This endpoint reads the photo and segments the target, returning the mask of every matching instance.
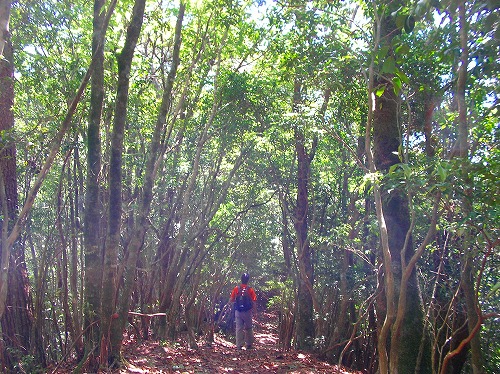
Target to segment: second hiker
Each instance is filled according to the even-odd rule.
[[[254,289],[248,286],[249,276],[246,272],[241,277],[241,285],[235,287],[230,296],[230,302],[234,303],[236,327],[236,345],[238,349],[242,349],[244,342],[247,349],[251,349],[253,342],[252,313],[255,308],[255,303],[257,298]]]

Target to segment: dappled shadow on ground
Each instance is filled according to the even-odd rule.
[[[276,319],[272,314],[260,313],[255,317],[255,343],[253,349],[237,351],[233,340],[217,333],[214,343],[210,345],[201,343],[198,349],[189,349],[184,343],[161,345],[157,342],[147,341],[133,344],[129,343],[125,345],[124,354],[128,366],[120,370],[120,374],[133,373],[139,374],[148,373],[180,373],[184,374],[233,373],[288,373],[292,374],[317,373],[327,373],[350,374],[354,373],[318,360],[312,355],[294,351],[284,352],[279,349],[276,325]]]

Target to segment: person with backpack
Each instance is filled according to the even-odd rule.
[[[229,301],[234,303],[236,327],[236,343],[237,349],[242,349],[244,339],[245,343],[246,349],[252,349],[253,339],[252,314],[255,308],[257,298],[253,288],[248,286],[249,274],[245,273],[241,275],[241,284],[233,289]]]

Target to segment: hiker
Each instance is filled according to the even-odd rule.
[[[241,277],[241,285],[235,287],[230,296],[230,302],[234,303],[236,326],[236,343],[237,349],[242,349],[243,345],[243,340],[245,340],[246,349],[251,349],[253,341],[252,314],[255,309],[256,311],[256,299],[257,299],[254,289],[248,286],[249,276],[246,272]]]

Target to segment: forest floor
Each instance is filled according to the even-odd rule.
[[[124,341],[123,352],[126,365],[120,369],[109,373],[116,374],[164,374],[168,373],[183,374],[221,374],[226,373],[237,374],[241,373],[264,374],[299,374],[320,373],[343,374],[361,374],[361,372],[350,371],[324,362],[314,355],[292,350],[284,352],[279,346],[277,331],[277,318],[273,313],[259,312],[254,318],[254,347],[249,350],[237,350],[234,341],[234,336],[227,336],[221,333],[215,334],[215,341],[210,345],[201,340],[197,349],[189,349],[186,341],[181,339],[174,343],[161,343],[155,340],[144,340],[138,341],[131,336]],[[47,372],[54,374],[71,374],[77,364],[67,362]]]
[[[254,319],[254,347],[249,350],[237,350],[232,337],[230,341],[222,334],[216,334],[214,343],[210,345],[200,342],[198,349],[190,349],[183,343],[167,345],[154,341],[130,342],[125,346],[124,356],[128,363],[127,367],[120,370],[119,374],[167,373],[194,374],[231,373],[256,373],[261,374],[274,373],[285,374],[325,373],[340,374],[354,374],[355,372],[345,370],[320,360],[313,355],[295,351],[284,352],[279,349],[277,331],[277,318],[271,314],[260,311]]]

